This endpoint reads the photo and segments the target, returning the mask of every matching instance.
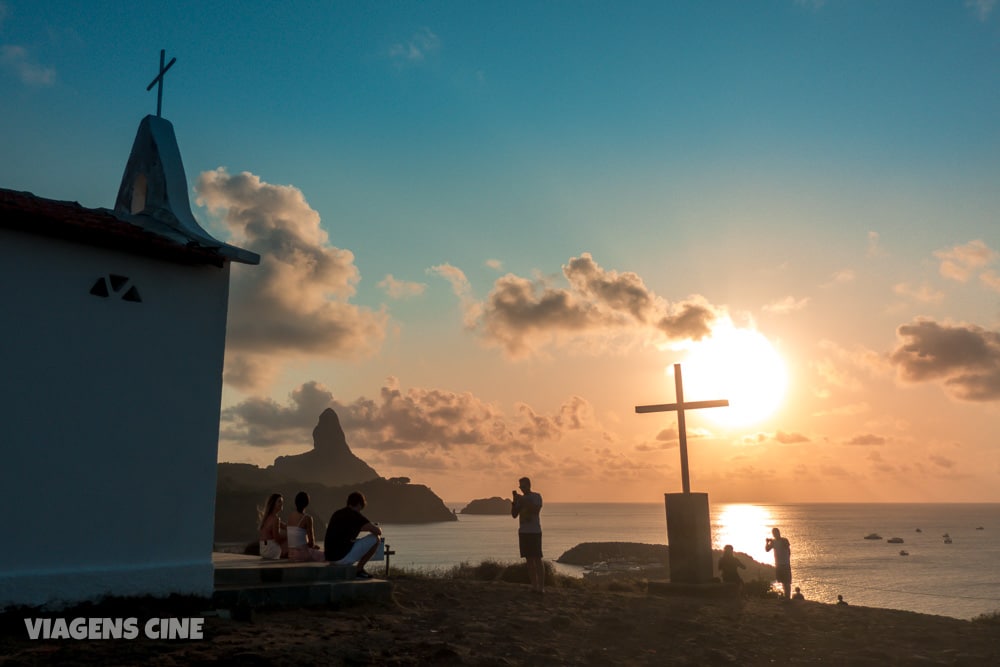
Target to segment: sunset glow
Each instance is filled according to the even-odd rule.
[[[788,378],[784,361],[767,338],[756,330],[736,328],[729,322],[713,328],[711,336],[691,344],[682,363],[685,397],[685,401],[727,399],[730,403],[729,407],[707,409],[698,415],[716,424],[729,427],[738,427],[756,424],[770,417],[781,404],[785,396]],[[672,367],[667,371],[672,376]]]
[[[1000,398],[1000,98],[1000,2],[827,2],[815,0],[676,2],[501,3],[295,3],[294,9],[254,0],[192,20],[198,2],[161,3],[152,21],[144,4],[0,0],[0,188],[97,209],[112,208],[138,122],[159,107],[176,136],[193,217],[211,236],[261,256],[260,266],[230,268],[218,445],[218,461],[270,467],[276,458],[310,452],[320,413],[335,410],[351,452],[384,478],[407,477],[450,502],[507,495],[526,474],[548,502],[656,502],[681,483],[677,413],[636,414],[635,407],[674,403],[673,365],[681,364],[685,401],[729,401],[729,405],[685,412],[691,482],[718,502],[980,502],[1000,500],[996,429]],[[176,62],[153,91],[161,48]]]

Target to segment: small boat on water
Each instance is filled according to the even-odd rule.
[[[919,528],[916,528],[915,532],[920,533],[922,532],[922,529],[918,527]]]
[[[883,538],[879,534],[875,533],[870,533],[864,537],[864,539],[869,540],[882,540]]]
[[[897,537],[893,537],[889,539],[888,538],[887,543],[900,544],[904,543],[904,542],[903,538]]]
[[[984,527],[982,526],[980,526],[975,529],[977,530],[984,530]]]
[[[946,544],[950,544],[952,543],[952,539],[949,537],[945,537],[944,542]]]
[[[907,556],[910,554],[905,550],[900,550],[899,555],[902,556]]]

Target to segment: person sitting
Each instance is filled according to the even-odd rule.
[[[282,558],[287,558],[287,538],[285,532],[285,525],[280,518],[280,513],[283,507],[283,498],[279,493],[274,493],[268,499],[263,510],[259,510],[260,522],[258,533],[259,539],[260,554],[262,558],[276,560]]]
[[[364,570],[364,566],[376,553],[382,545],[380,538],[382,530],[360,513],[366,504],[365,496],[356,491],[349,494],[346,506],[334,512],[329,521],[324,541],[326,559],[335,564],[357,564],[356,577],[369,580],[372,576]],[[362,538],[356,539],[362,530],[371,533]]]
[[[287,528],[287,547],[290,560],[308,562],[318,562],[325,561],[325,555],[323,550],[319,548],[315,541],[313,517],[305,513],[305,509],[308,505],[310,500],[309,495],[301,490],[295,497],[294,502],[297,510],[289,516]]]
[[[837,598],[838,600],[836,604],[839,605],[846,606],[849,604],[844,600],[842,595],[838,595]]]
[[[722,575],[722,579],[723,583],[736,584],[739,590],[742,592],[743,582],[738,572],[739,569],[746,569],[745,565],[735,557],[732,545],[725,545],[723,553],[718,562],[718,568]]]
[[[794,589],[794,593],[792,597],[793,600],[805,600],[804,596],[801,591],[800,587],[796,586]]]

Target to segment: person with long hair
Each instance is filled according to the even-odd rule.
[[[260,521],[258,531],[260,554],[265,559],[288,558],[287,539],[284,522],[280,520],[280,513],[283,507],[283,497],[277,493],[273,493],[269,497],[263,509],[258,509]]]
[[[296,509],[289,517],[287,527],[287,543],[289,559],[296,561],[307,561],[318,562],[325,561],[325,552],[315,543],[314,524],[313,518],[304,512],[310,501],[309,495],[301,490],[295,497],[294,502]]]

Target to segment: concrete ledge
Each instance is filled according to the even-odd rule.
[[[221,585],[254,585],[264,583],[285,583],[292,584],[354,580],[356,568],[350,565],[335,565],[325,562],[297,562],[286,560],[269,560],[254,556],[220,553],[213,553],[214,575],[214,582],[217,587]]]
[[[326,606],[347,603],[385,601],[391,598],[392,584],[386,580],[374,579],[364,580],[355,578],[356,567],[352,565],[335,565],[328,563],[296,562],[285,560],[270,560],[238,554],[213,553],[214,575],[213,605],[220,608],[243,609],[284,606]]]

